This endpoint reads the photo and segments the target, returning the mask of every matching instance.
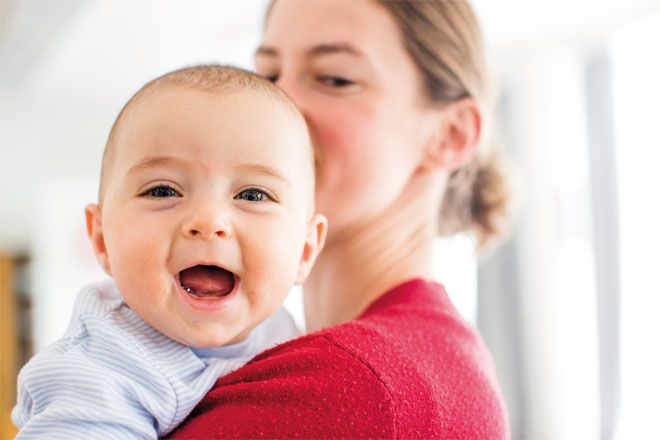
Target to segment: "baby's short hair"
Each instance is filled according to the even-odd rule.
[[[117,134],[128,111],[138,102],[153,92],[166,87],[176,87],[192,89],[210,93],[252,91],[265,94],[277,101],[299,118],[306,130],[304,119],[295,105],[285,93],[268,79],[246,70],[232,66],[210,64],[191,66],[172,71],[148,82],[132,96],[119,113],[110,131],[103,154],[99,192],[99,203],[102,202],[106,177],[116,154],[116,142]],[[310,145],[310,154],[313,162],[313,152]]]

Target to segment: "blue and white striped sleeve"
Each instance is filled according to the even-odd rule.
[[[282,309],[257,327],[246,340],[229,346],[195,350],[168,338],[147,324],[124,303],[112,280],[87,286],[78,296],[71,323],[64,337],[32,358],[19,374],[17,404],[12,412],[12,419],[20,429],[17,439],[46,438],[100,438],[128,438],[153,439],[166,435],[185,419],[218,378],[241,366],[257,353],[287,339],[297,337],[297,331],[289,315]]]
[[[70,328],[66,338],[60,340],[35,356],[19,373],[17,404],[12,413],[12,420],[21,429],[16,439],[47,438],[87,438],[91,439],[126,438],[154,439],[174,421],[177,409],[177,395],[169,381],[158,372],[143,353],[117,329],[101,316],[90,315],[84,320],[77,322],[79,328],[72,333]]]
[[[165,379],[153,374],[153,368],[127,356],[120,360],[110,351],[92,353],[88,344],[82,342],[58,353],[55,347],[36,356],[19,374],[18,402],[13,413],[14,422],[21,428],[18,438],[78,438],[82,436],[86,438],[107,438],[112,437],[157,438],[157,422],[152,412],[158,414],[165,419],[172,418],[176,408],[176,397]]]

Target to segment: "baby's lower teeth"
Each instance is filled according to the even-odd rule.
[[[194,290],[191,288],[186,286],[182,286],[183,289],[188,293],[194,296],[198,297],[219,296],[225,296],[215,292],[201,292]]]

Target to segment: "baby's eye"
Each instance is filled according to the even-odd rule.
[[[348,79],[342,77],[334,76],[321,76],[317,79],[325,85],[337,88],[346,87],[354,84],[354,82]]]
[[[149,189],[140,195],[143,196],[156,198],[179,197],[183,196],[176,190],[168,186],[164,185],[160,185]]]
[[[244,200],[251,202],[260,202],[268,200],[272,200],[272,198],[265,192],[261,190],[257,189],[247,189],[242,191],[235,196],[235,199]]]

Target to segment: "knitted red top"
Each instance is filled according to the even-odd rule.
[[[500,439],[509,436],[507,414],[496,379],[492,360],[477,332],[458,315],[441,285],[416,279],[398,286],[381,296],[356,320],[298,338],[263,352],[242,368],[220,379],[183,424],[172,434],[172,438],[391,438]]]

